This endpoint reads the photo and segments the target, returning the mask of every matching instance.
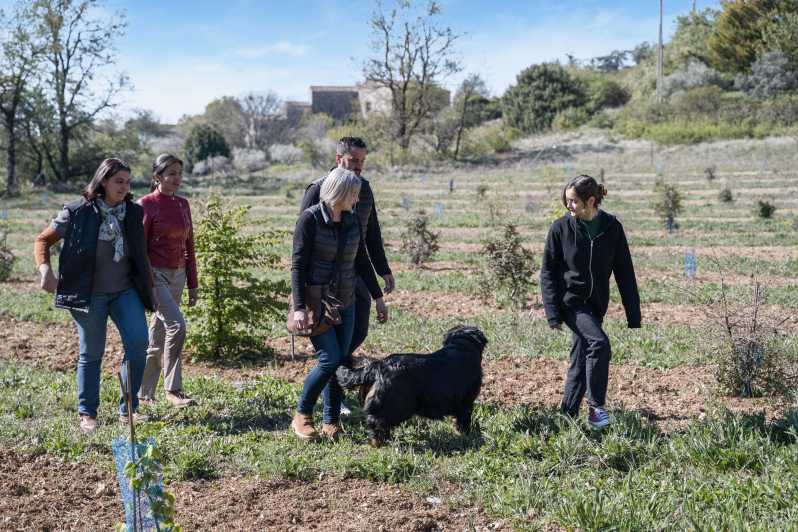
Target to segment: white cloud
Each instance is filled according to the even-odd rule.
[[[306,55],[308,46],[295,44],[288,41],[281,41],[279,42],[264,46],[243,48],[237,49],[234,53],[241,58],[250,59],[254,59],[267,58],[272,56],[279,55],[294,57],[300,57]]]

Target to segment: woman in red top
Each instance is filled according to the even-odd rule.
[[[182,180],[182,161],[173,155],[162,154],[154,161],[151,193],[141,198],[139,202],[144,210],[144,229],[149,259],[152,267],[155,293],[159,302],[158,311],[153,314],[149,329],[149,344],[144,375],[139,394],[140,401],[153,401],[161,370],[163,370],[166,399],[171,405],[180,408],[196,404],[193,400],[187,397],[182,388],[181,355],[186,333],[186,323],[179,307],[184,286],[188,286],[188,306],[196,304],[198,293],[198,284],[191,215],[188,200],[176,195]]]

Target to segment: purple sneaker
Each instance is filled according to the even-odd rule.
[[[610,424],[610,417],[604,409],[600,407],[589,407],[588,412],[588,422],[590,426],[594,429],[600,429],[605,427]]]

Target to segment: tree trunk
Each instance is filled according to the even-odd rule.
[[[59,134],[59,180],[63,182],[68,180],[70,176],[69,169],[69,129],[64,118],[62,119]]]
[[[6,170],[6,195],[10,197],[17,195],[16,170],[16,143],[17,141],[15,125],[15,120],[6,121],[7,127]]]
[[[463,99],[463,106],[456,138],[456,143],[454,153],[454,159],[457,160],[459,155],[459,151],[461,143],[462,134],[465,128],[465,121],[466,117],[469,94],[466,92]]]

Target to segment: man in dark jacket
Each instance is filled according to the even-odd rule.
[[[565,413],[576,417],[583,397],[587,391],[589,410],[588,421],[595,429],[605,426],[611,421],[604,409],[611,352],[609,340],[601,326],[609,304],[609,276],[614,273],[630,328],[639,328],[641,324],[640,302],[631,255],[622,225],[616,218],[597,208],[607,191],[590,176],[577,176],[564,187],[562,200],[570,213],[555,221],[549,230],[541,266],[541,290],[547,319],[551,328],[560,329],[563,322],[573,331],[570,363],[561,408]]]
[[[360,221],[364,239],[370,260],[377,274],[381,276],[385,283],[384,294],[389,294],[395,287],[395,282],[386,257],[373,193],[369,183],[361,174],[367,151],[367,147],[364,141],[357,137],[342,137],[338,143],[336,153],[337,166],[355,173],[362,181],[358,203],[355,209]],[[369,291],[362,279],[358,276],[355,289],[355,327],[349,351],[349,356],[362,344],[368,333],[371,298]],[[306,190],[301,202],[300,213],[319,202],[321,184],[324,178],[320,178],[309,185]],[[383,299],[376,299],[376,308],[378,321],[383,322],[388,319],[388,311]]]

